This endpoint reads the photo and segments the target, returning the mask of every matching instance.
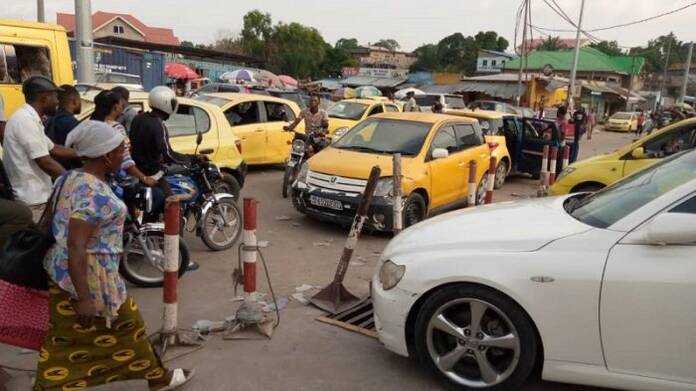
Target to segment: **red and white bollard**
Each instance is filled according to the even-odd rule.
[[[549,182],[549,186],[551,186],[555,183],[557,167],[558,159],[558,148],[554,146],[554,147],[551,148],[550,159],[550,167]]]
[[[393,210],[393,233],[396,234],[400,233],[403,228],[403,218],[402,211],[403,207],[401,183],[401,153],[397,153],[393,155],[393,203],[394,201]]]
[[[468,179],[468,188],[467,207],[476,206],[477,185],[476,181],[477,167],[477,162],[473,160],[468,163],[469,172]]]
[[[255,199],[249,198],[244,198],[243,203],[243,215],[244,220],[242,258],[243,262],[244,291],[248,296],[256,291],[256,277],[257,255],[257,239],[256,235],[257,223],[257,203]]]
[[[180,226],[180,205],[178,200],[173,197],[168,199],[165,204],[164,223],[164,270],[163,293],[164,310],[163,315],[163,323],[161,332],[163,339],[163,350],[166,350],[166,345],[175,343],[178,324],[178,299],[177,295],[178,283],[179,256]]]
[[[564,169],[569,165],[570,147],[566,145],[567,146],[563,146],[563,154],[562,169]]]
[[[548,186],[548,175],[549,153],[549,146],[544,144],[543,149],[542,156],[541,179],[542,186]]]
[[[489,204],[493,203],[493,194],[495,182],[495,176],[497,165],[497,160],[495,156],[491,156],[490,160],[486,185],[486,191],[485,204]]]

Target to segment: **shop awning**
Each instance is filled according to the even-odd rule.
[[[490,96],[505,99],[512,99],[516,97],[518,92],[518,87],[517,83],[495,82],[465,81],[456,85],[461,87],[459,87],[458,91],[465,92],[474,92],[483,93]],[[524,97],[527,87],[525,83],[523,83],[521,92]]]
[[[362,76],[354,76],[345,79],[340,83],[346,86],[352,86],[356,87],[363,86],[374,86],[378,88],[393,88],[402,84],[406,82],[406,79],[398,78],[381,78]]]

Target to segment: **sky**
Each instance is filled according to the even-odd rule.
[[[179,38],[197,43],[211,43],[220,35],[237,34],[242,30],[242,15],[255,8],[271,14],[274,22],[297,22],[318,28],[327,42],[334,43],[340,38],[357,38],[362,45],[384,38],[395,38],[405,50],[412,50],[424,43],[436,43],[442,38],[457,31],[471,36],[482,30],[494,30],[512,42],[514,36],[515,14],[521,0],[276,0],[232,1],[206,0],[92,0],[92,11],[105,11],[132,14],[151,27],[170,27]],[[644,18],[689,4],[693,0],[586,0],[583,27],[587,29],[604,27]],[[696,6],[675,14],[638,25],[594,33],[599,39],[616,40],[623,46],[645,45],[649,39],[673,31],[681,41],[696,40]],[[532,0],[532,24],[543,27],[567,29],[572,27],[552,11],[543,0]],[[36,20],[36,0],[1,0],[4,4],[2,18]],[[45,0],[47,22],[55,22],[57,12],[74,13],[74,0]],[[577,20],[580,10],[580,0],[555,0],[572,19]],[[551,33],[566,38],[574,38],[574,33]]]

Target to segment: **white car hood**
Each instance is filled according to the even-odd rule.
[[[445,250],[448,248],[460,250],[466,248],[479,251],[520,252],[534,251],[557,239],[589,230],[593,228],[580,222],[568,214],[563,207],[563,202],[568,196],[499,203],[488,206],[465,209],[449,213],[427,220],[404,231],[391,241],[384,253],[387,257],[397,253]]]

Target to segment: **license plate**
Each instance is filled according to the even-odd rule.
[[[310,204],[315,206],[322,207],[335,210],[343,210],[343,204],[339,201],[311,195],[309,198]]]

